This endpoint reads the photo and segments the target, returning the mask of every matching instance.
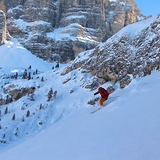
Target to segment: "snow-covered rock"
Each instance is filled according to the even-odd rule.
[[[6,17],[3,11],[0,10],[0,44],[4,44],[6,40],[6,36],[7,32],[6,27]]]
[[[160,38],[160,14],[158,16],[133,24],[127,26],[120,31],[109,39],[104,43],[97,45],[97,47],[91,51],[87,51],[80,54],[71,64],[67,69],[65,69],[63,75],[73,70],[78,68],[82,68],[87,70],[98,77],[99,82],[102,84],[106,83],[108,81],[112,81],[113,83],[120,82],[120,85],[122,88],[129,84],[133,78],[137,76],[142,77],[150,74],[152,70],[157,69],[159,70],[160,66],[160,46],[159,48],[160,41],[159,36]]]
[[[34,1],[36,0],[17,1],[11,0],[13,1],[4,0],[3,7],[0,7],[7,15],[7,27],[11,36],[18,39],[20,43],[34,54],[42,58],[52,61],[57,60],[61,62],[65,63],[71,60],[75,59],[78,53],[93,48],[98,44],[105,41],[114,34],[127,25],[137,21],[143,18],[143,17],[133,0],[128,0],[127,2],[124,0],[117,1],[99,0],[84,0],[86,1],[78,0],[45,0]],[[55,34],[58,33],[56,37],[51,35]],[[3,10],[5,6],[6,10]],[[61,39],[58,37],[63,37]]]

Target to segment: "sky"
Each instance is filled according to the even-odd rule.
[[[158,14],[159,12],[160,14],[160,0],[134,0],[136,4],[138,4],[140,11],[141,9],[142,14],[144,14],[146,16],[153,15],[153,16]]]

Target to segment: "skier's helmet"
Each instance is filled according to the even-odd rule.
[[[98,90],[99,91],[103,88],[101,87],[99,87]]]

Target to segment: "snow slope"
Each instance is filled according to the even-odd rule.
[[[151,75],[141,79],[140,78],[134,79],[129,86],[122,90],[119,89],[111,95],[107,102],[105,102],[105,107],[91,115],[90,113],[93,108],[84,108],[84,106],[76,110],[59,122],[40,133],[36,136],[0,154],[0,159],[15,160],[43,160],[47,159],[50,160],[54,159],[59,160],[107,160],[105,159],[114,160],[159,160],[160,154],[159,150],[160,146],[160,115],[159,117],[160,109],[159,105],[160,101],[159,97],[160,93],[160,72],[156,72]]]
[[[55,64],[50,64],[34,56],[14,40],[0,47],[0,71],[0,85],[6,88],[13,84],[18,87],[36,87],[34,101],[30,101],[26,96],[10,104],[2,106],[0,109],[2,114],[7,106],[10,112],[6,115],[2,115],[0,123],[1,127],[0,138],[6,132],[6,139],[8,143],[4,144],[0,144],[0,160],[54,160],[52,159],[61,160],[159,160],[160,154],[159,150],[160,146],[160,109],[159,105],[160,101],[159,97],[160,93],[160,72],[154,71],[151,75],[144,78],[137,78],[132,81],[129,86],[124,89],[119,89],[118,84],[115,85],[116,90],[105,103],[105,107],[92,114],[89,114],[98,108],[98,101],[94,108],[86,102],[93,98],[94,91],[90,91],[84,87],[88,83],[94,78],[90,74],[78,69],[71,72],[64,76],[60,76],[65,66],[61,65],[59,69],[52,71],[51,66]],[[3,74],[10,74],[10,71],[27,68],[31,65],[34,70],[38,68],[45,72],[34,76],[32,80],[24,80],[19,77],[17,80],[11,79],[4,79]],[[57,97],[51,101],[47,103],[47,94],[51,87],[57,91]],[[22,117],[26,115],[28,109],[32,114],[22,122]],[[129,34],[133,34],[132,27],[124,29]],[[133,26],[139,25],[138,32],[144,28],[138,23]],[[16,113],[16,118],[13,122],[11,119],[14,113]],[[41,103],[44,107],[41,111],[39,108]],[[44,77],[44,82],[41,81],[39,77]],[[108,84],[104,84],[103,87],[107,87]],[[14,135],[18,133],[18,138]],[[120,36],[120,31],[117,35]],[[1,90],[0,93],[4,96]],[[71,90],[75,91],[72,94]],[[150,22],[145,26],[147,27]]]
[[[50,64],[46,62],[32,54],[22,46],[19,43],[16,39],[12,38],[12,41],[9,41],[5,44],[1,46],[0,47],[0,59],[1,57],[0,63],[0,67],[2,67],[4,69],[8,68],[12,69],[17,68],[15,69],[22,68],[27,68],[31,65],[33,70],[37,69],[41,71],[45,71],[50,70],[53,64]]]

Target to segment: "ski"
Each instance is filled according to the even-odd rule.
[[[99,108],[91,112],[89,113],[92,114],[96,112],[102,108]]]

